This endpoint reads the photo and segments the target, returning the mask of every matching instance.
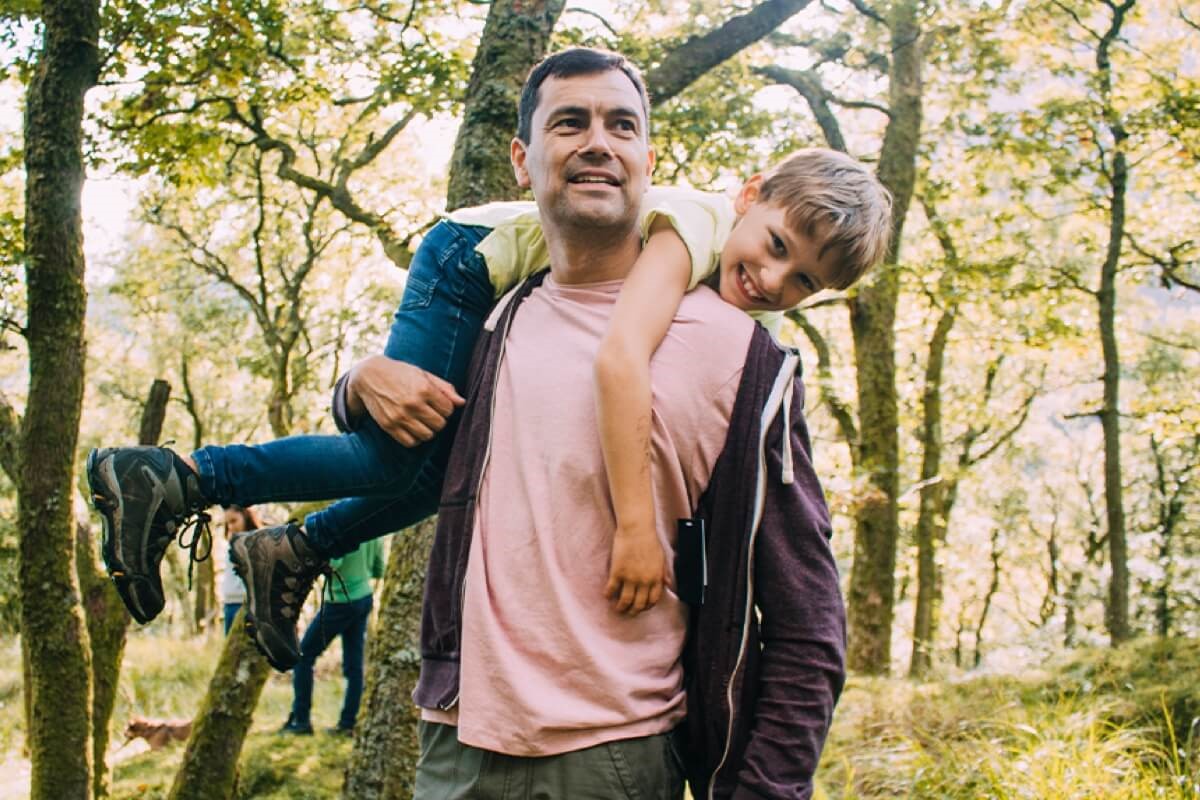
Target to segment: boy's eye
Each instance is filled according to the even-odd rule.
[[[776,234],[771,234],[771,246],[774,253],[780,256],[785,256],[787,251],[786,246],[782,239]]]
[[[816,287],[815,282],[806,274],[802,273],[798,273],[796,277],[797,282],[799,282],[801,286],[810,292],[816,292]]]

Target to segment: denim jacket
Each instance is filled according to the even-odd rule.
[[[801,409],[803,393],[798,358],[758,326],[752,336],[725,443],[695,514],[706,521],[708,578],[705,602],[692,611],[683,657],[688,714],[677,739],[695,798],[810,798],[812,779],[844,679],[845,616],[830,539],[831,530],[825,501],[812,465],[810,444]],[[421,672],[413,698],[421,707],[449,709],[458,701],[463,586],[475,518],[475,505],[490,436],[493,393],[509,325],[519,306],[545,276],[540,272],[512,291],[501,303],[474,350],[462,414],[447,469],[425,587],[421,632]]]

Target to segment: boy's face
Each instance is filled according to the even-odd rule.
[[[720,264],[719,293],[729,303],[745,311],[788,310],[811,295],[831,285],[835,278],[837,254],[832,247],[822,254],[823,236],[810,236],[794,230],[787,224],[785,208],[759,199],[763,176],[755,175],[743,186],[734,204],[739,217],[721,253]]]

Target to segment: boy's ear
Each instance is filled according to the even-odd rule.
[[[521,141],[518,137],[514,137],[511,141],[510,146],[510,158],[518,186],[523,189],[529,189],[531,184],[528,172],[526,166],[526,160],[527,152],[525,143]]]
[[[735,213],[740,216],[744,214],[758,199],[760,194],[764,176],[760,173],[750,177],[743,185],[734,201]]]

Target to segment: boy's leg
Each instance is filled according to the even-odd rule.
[[[327,561],[311,548],[310,537],[290,523],[237,536],[231,543],[230,553],[234,568],[246,584],[246,630],[274,667],[282,672],[288,670],[300,656],[295,624],[315,577],[328,571]],[[343,513],[356,519],[357,541],[342,539],[333,555],[342,555],[355,549],[358,543],[416,523],[436,511],[443,467],[439,465],[428,465],[407,495],[396,498],[359,498],[341,502],[321,513]]]
[[[249,592],[248,629],[275,668],[286,670],[297,656],[295,618],[308,590],[325,559],[351,551],[360,543],[419,521],[434,512],[456,419],[452,419],[436,438],[413,450],[395,446],[413,459],[407,466],[411,485],[391,499],[355,499],[309,516],[304,531],[292,525],[254,532],[233,547]],[[489,229],[441,222],[425,237],[411,264],[403,301],[397,312],[385,351],[387,357],[414,364],[451,382],[462,394],[473,347],[494,299],[483,259],[474,249]],[[270,586],[281,579],[301,588],[287,593],[287,603]]]
[[[205,448],[195,454],[196,472],[165,448],[121,448],[92,451],[87,470],[95,505],[104,518],[104,561],[126,605],[137,621],[145,623],[161,612],[164,602],[159,567],[163,552],[180,527],[215,502],[249,505],[270,500],[303,500],[367,494],[400,494],[418,472],[437,440],[412,449],[402,447],[366,419],[362,431],[346,437],[294,437],[256,447]],[[384,354],[409,362],[451,381],[461,392],[472,346],[493,299],[484,264],[474,249],[488,229],[440,223],[427,235],[412,262],[408,286]],[[336,530],[327,535],[336,542]]]
[[[351,619],[342,632],[342,669],[346,682],[346,686],[342,708],[336,728],[340,731],[350,731],[354,727],[364,688],[364,650],[367,625],[373,605],[373,595],[368,595],[350,604],[355,616]]]

